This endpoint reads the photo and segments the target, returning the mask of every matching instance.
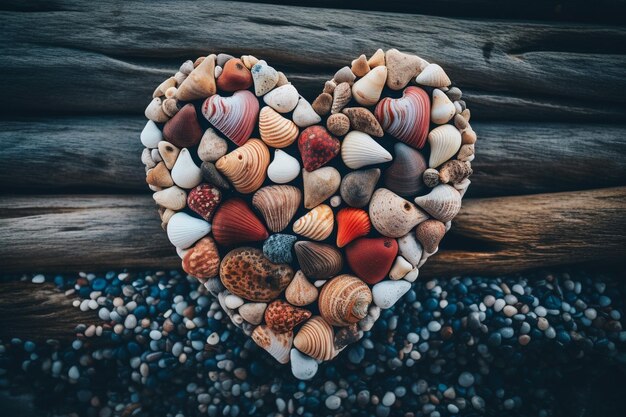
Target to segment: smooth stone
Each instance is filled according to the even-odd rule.
[[[162,132],[155,123],[151,120],[149,120],[142,131],[140,137],[141,143],[147,148],[156,148],[159,142],[163,140],[163,136]]]
[[[338,189],[341,183],[341,176],[338,170],[333,167],[322,167],[310,172],[309,172],[302,168],[304,195],[304,205],[306,209],[311,209],[317,206],[333,195]]]
[[[385,54],[386,65],[388,72],[386,83],[389,88],[393,90],[399,90],[405,87],[413,77],[415,77],[428,63],[417,56],[400,52],[396,49],[389,49]]]
[[[264,313],[267,307],[267,303],[246,303],[239,307],[238,312],[245,321],[254,325],[257,325],[261,323],[264,317]]]
[[[309,380],[314,377],[318,370],[318,364],[316,360],[308,356],[303,354],[295,349],[291,349],[290,354],[291,369],[293,374],[297,379],[302,380]]]
[[[382,281],[372,287],[373,302],[379,307],[385,309],[392,307],[397,301],[409,291],[411,287],[411,283],[402,280],[400,281]]]
[[[379,168],[374,168],[370,169],[354,171],[347,174],[341,182],[340,189],[341,196],[345,203],[353,207],[364,207],[369,203],[377,183],[380,178],[381,172]]]
[[[301,97],[298,101],[297,105],[293,112],[292,117],[293,122],[299,127],[304,128],[321,122],[321,118],[315,111],[309,102],[305,99]]]
[[[233,310],[238,308],[244,304],[244,300],[240,297],[233,294],[230,294],[225,297],[225,304],[228,308]]]
[[[257,97],[263,96],[274,88],[278,82],[279,76],[278,72],[272,67],[268,65],[263,61],[258,61],[251,69],[255,89],[255,93]]]
[[[221,53],[217,55],[216,62],[217,66],[224,67],[225,64],[230,60],[236,58],[233,56],[228,54],[222,53]]]
[[[214,162],[226,154],[228,150],[228,144],[226,140],[220,137],[214,129],[208,128],[203,135],[198,148],[198,155],[201,160],[207,162]]]
[[[299,94],[296,88],[291,84],[288,84],[275,88],[266,94],[263,98],[264,102],[279,113],[288,113],[295,109],[299,101]]]
[[[201,168],[202,178],[207,182],[214,185],[219,188],[227,190],[230,189],[230,183],[225,179],[212,162],[202,162]]]
[[[463,372],[458,376],[458,381],[459,385],[465,388],[467,388],[473,385],[475,380],[474,375],[469,372]]]
[[[421,244],[416,239],[415,233],[411,232],[397,239],[399,248],[399,254],[410,263],[413,267],[417,267],[422,257],[423,251]]]
[[[263,253],[272,263],[291,263],[293,259],[292,252],[293,246],[298,239],[296,236],[285,234],[273,234],[263,243]]]

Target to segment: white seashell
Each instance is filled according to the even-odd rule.
[[[424,68],[421,73],[417,75],[416,79],[416,83],[427,86],[440,88],[445,87],[451,84],[451,82],[449,78],[443,69],[439,65],[431,63]]]
[[[321,118],[314,110],[309,102],[303,98],[299,98],[298,103],[292,114],[292,119],[295,124],[302,128],[310,126],[321,122]]]
[[[217,79],[222,74],[223,70],[223,68],[219,66],[216,66],[214,70],[214,77]]]
[[[156,192],[163,190],[163,189],[164,188],[160,187],[150,184],[148,184],[148,187],[151,191]]]
[[[393,159],[392,155],[369,135],[359,131],[351,131],[345,137],[342,143],[341,150],[342,158],[346,166],[353,169],[357,169],[365,166],[370,165],[388,162]]]
[[[174,183],[180,187],[188,189],[194,188],[196,186],[202,181],[202,177],[201,170],[194,162],[188,149],[184,147],[180,152],[176,161],[172,169],[171,174]]]
[[[291,349],[290,355],[291,369],[293,374],[297,379],[302,380],[309,380],[314,377],[318,370],[318,364],[316,360],[300,352],[296,349]]]
[[[145,165],[146,169],[154,168],[156,166],[156,162],[152,157],[152,153],[150,149],[146,148],[144,148],[141,155],[141,160],[144,165]]]
[[[456,184],[454,184],[454,186],[459,192],[461,197],[463,197],[467,190],[471,182],[468,177],[462,181]]]
[[[408,282],[413,282],[417,279],[419,275],[419,271],[417,267],[415,267],[408,273],[402,278]]]
[[[397,280],[401,279],[413,269],[413,266],[406,259],[401,256],[398,256],[395,261],[390,271],[389,276],[391,280]]]
[[[386,82],[387,74],[387,68],[384,66],[377,66],[360,79],[353,84],[352,91],[353,98],[360,104],[367,107],[372,106],[378,102],[381,94]]]
[[[190,249],[182,249],[177,247],[176,250],[176,251],[178,255],[183,260],[187,253]]]
[[[294,110],[298,103],[299,99],[299,94],[296,88],[291,84],[286,84],[276,88],[267,93],[263,98],[264,102],[275,110],[280,113],[286,113]]]
[[[238,312],[246,322],[256,325],[260,324],[263,320],[265,311],[267,307],[267,303],[247,303],[239,307]]]
[[[431,190],[429,194],[416,197],[414,202],[435,218],[444,223],[453,219],[458,213],[461,207],[461,194],[453,187],[446,184],[440,184]]]
[[[382,309],[386,309],[391,307],[403,296],[411,289],[411,283],[404,280],[395,281],[385,280],[373,286],[372,290],[373,300],[376,305]]]
[[[397,239],[399,250],[399,254],[405,259],[414,267],[418,265],[421,259],[423,250],[421,244],[417,240],[414,232],[412,230],[411,232],[402,237]]]
[[[186,192],[182,189],[176,186],[173,186],[163,190],[158,191],[153,194],[153,198],[157,204],[165,208],[173,210],[180,210],[186,207],[186,202],[187,196]]]
[[[211,225],[207,222],[205,220],[194,217],[182,212],[178,212],[172,216],[168,223],[167,230],[167,234],[170,241],[173,245],[179,248],[184,249],[188,248],[211,231]]]
[[[281,150],[277,149],[275,152],[274,159],[267,169],[267,174],[270,180],[275,183],[280,184],[288,183],[296,178],[300,171],[300,165],[297,159]]]
[[[156,149],[152,149],[151,154],[152,160],[157,163],[162,161],[162,158],[158,149],[154,148]]]
[[[460,132],[452,125],[445,124],[434,129],[428,134],[428,139],[430,146],[429,168],[435,168],[442,164],[454,156],[460,148],[462,140]]]
[[[262,325],[255,328],[251,336],[255,343],[264,349],[280,363],[284,364],[289,363],[290,351],[293,341],[293,332],[283,333],[277,333],[266,325]]]
[[[233,310],[237,309],[238,308],[244,304],[244,300],[240,297],[234,294],[230,294],[226,296],[225,301],[225,305],[229,308]]]
[[[156,148],[158,144],[163,138],[162,132],[152,120],[149,120],[142,131],[140,137],[141,142],[145,147],[150,148]]]
[[[438,124],[444,124],[451,120],[456,113],[456,109],[454,104],[448,97],[444,92],[438,89],[434,89],[432,97],[431,116],[431,122]]]

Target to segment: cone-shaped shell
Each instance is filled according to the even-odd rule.
[[[264,225],[257,217],[243,200],[239,198],[231,198],[220,205],[213,218],[213,235],[215,239],[220,245],[231,246],[241,243],[258,241],[266,239],[269,235]]]
[[[356,240],[346,247],[345,253],[347,262],[354,274],[369,284],[375,284],[386,277],[397,255],[398,247],[396,240],[392,238],[379,237],[381,238],[361,238]]]
[[[276,332],[266,325],[262,325],[256,327],[252,333],[251,337],[255,343],[265,350],[281,364],[289,363],[290,351],[293,341],[293,332],[283,333]]]
[[[336,353],[334,347],[334,333],[332,328],[321,316],[315,316],[308,320],[300,329],[294,339],[294,346],[303,353],[311,357],[320,361],[324,361],[332,359]]]
[[[152,120],[148,120],[148,121],[141,133],[140,138],[141,142],[145,147],[150,148],[156,148],[159,142],[163,140],[163,135],[161,131],[157,126]]]
[[[364,207],[370,202],[371,198],[381,174],[380,168],[373,168],[371,169],[354,171],[347,174],[341,182],[340,191],[342,199],[349,205],[353,207]]]
[[[387,76],[387,68],[384,66],[377,66],[360,79],[353,84],[352,89],[352,95],[357,102],[363,106],[367,107],[375,105],[379,99],[386,82]]]
[[[224,97],[216,95],[210,97],[202,104],[202,112],[206,119],[217,129],[237,145],[241,146],[248,140],[256,125],[259,112],[259,104],[254,94],[247,90],[241,90],[236,92],[231,97]]]
[[[211,225],[205,221],[189,215],[185,213],[180,212],[173,215],[170,219],[167,225],[167,234],[170,241],[175,247],[183,249],[188,248],[211,231]]]
[[[439,65],[435,64],[429,64],[417,75],[416,79],[416,83],[427,86],[440,88],[448,86],[452,83],[449,78],[445,72]]]
[[[171,172],[171,177],[176,185],[183,188],[190,189],[198,185],[202,180],[202,173],[200,168],[194,162],[188,149],[184,147],[180,152]]]
[[[347,326],[353,323],[357,323],[367,315],[368,309],[372,301],[372,295],[368,286],[361,280],[353,276],[345,274],[336,277],[328,281],[322,288],[318,301],[320,314],[330,324],[336,326]]]
[[[341,253],[334,247],[330,245],[321,243],[306,241],[298,241],[294,246],[299,265],[305,275],[311,279],[326,279],[336,274],[341,270],[343,263]]]
[[[331,114],[339,113],[350,101],[352,97],[351,88],[350,84],[346,82],[342,82],[336,86],[333,92],[333,100],[331,108]]]
[[[307,238],[318,241],[326,239],[332,233],[334,224],[334,217],[332,208],[325,204],[321,204],[310,211],[298,219],[294,224],[293,229],[294,233],[298,234]]]
[[[433,219],[429,219],[419,224],[414,232],[418,241],[419,241],[425,252],[431,254],[436,252],[439,244],[446,232],[446,228],[443,222]]]
[[[203,134],[203,131],[199,124],[197,117],[196,110],[193,104],[187,104],[163,126],[163,137],[169,142],[178,147],[191,147],[198,144]]]
[[[318,299],[318,289],[313,284],[312,285],[300,269],[296,273],[293,279],[285,291],[285,297],[288,302],[296,306],[302,306],[309,305]]]
[[[357,238],[367,235],[371,229],[371,224],[367,212],[361,209],[348,207],[342,209],[338,212],[336,217],[337,223],[337,246],[341,248]]]
[[[207,236],[198,241],[191,249],[187,251],[182,261],[182,269],[188,274],[200,279],[206,279],[218,276],[220,262],[220,258],[217,246],[212,238]]]
[[[310,209],[316,207],[334,194],[340,186],[341,180],[341,176],[338,170],[333,167],[323,167],[310,172],[303,169],[302,171],[303,177],[304,199],[304,204],[305,208]]]
[[[294,123],[300,127],[304,128],[318,123],[321,121],[321,117],[317,114],[308,101],[303,98],[300,98],[296,107],[293,112],[292,117]]]
[[[385,171],[383,175],[384,179],[384,183],[387,188],[399,195],[406,197],[415,195],[425,187],[422,178],[423,173],[428,167],[426,161],[420,152],[402,143],[396,143],[394,146],[394,159],[392,164]]]
[[[177,89],[176,94],[176,98],[181,101],[189,101],[201,99],[211,96],[216,93],[216,84],[214,76],[215,70],[215,55],[209,55],[189,74]]]
[[[311,312],[305,309],[295,307],[284,301],[278,300],[271,302],[265,311],[265,321],[268,326],[274,330],[281,333],[289,332],[295,328],[298,325],[311,317]]]
[[[331,135],[323,126],[316,125],[309,127],[302,131],[298,140],[298,147],[303,163],[304,168],[309,172],[317,169],[321,167],[336,156],[339,152],[341,147],[339,140]]]
[[[358,131],[350,131],[345,137],[342,143],[341,150],[342,158],[346,166],[353,169],[357,169],[365,166],[370,165],[388,162],[393,159],[391,154],[368,134]]]
[[[157,204],[165,208],[173,210],[182,210],[186,205],[187,193],[179,187],[173,186],[157,192],[153,193],[153,198]]]
[[[269,151],[266,145],[260,139],[251,139],[244,145],[236,149],[219,159],[216,163],[216,167],[222,174],[228,178],[238,192],[245,194],[251,193],[257,190],[261,186],[265,179],[270,157]]]
[[[428,139],[430,146],[429,168],[435,168],[442,164],[454,156],[459,151],[462,140],[460,132],[452,125],[445,124],[434,129],[428,134]]]
[[[159,154],[161,157],[167,168],[171,170],[174,166],[179,154],[180,154],[180,149],[170,143],[166,141],[162,141],[157,144]]]
[[[279,184],[287,183],[295,179],[298,175],[300,171],[300,165],[297,159],[285,152],[279,149],[275,150],[274,160],[268,167],[267,172],[268,178],[273,182]]]
[[[210,221],[215,210],[221,201],[221,193],[219,189],[208,184],[201,184],[190,191],[187,200],[187,204],[190,209],[206,220]]]
[[[372,224],[376,230],[384,236],[397,238],[405,235],[419,223],[427,219],[428,216],[411,203],[387,189],[383,188],[379,188],[374,193],[371,200],[369,208],[369,214]]]
[[[169,171],[163,162],[159,162],[155,167],[147,171],[146,176],[146,182],[151,185],[165,188],[170,187],[174,184]]]
[[[412,86],[406,88],[403,93],[403,97],[397,99],[393,99],[388,97],[382,99],[375,109],[374,114],[385,132],[386,132],[412,147],[420,149],[425,145],[429,127],[430,119],[430,101],[427,93],[423,89]]]
[[[269,106],[267,106],[262,108],[259,117],[259,130],[261,138],[267,145],[276,148],[283,148],[289,146],[298,138],[299,130],[296,124],[290,120],[284,117]]]
[[[451,120],[456,113],[456,108],[452,102],[444,92],[438,89],[433,89],[433,98],[431,112],[431,122],[438,124],[444,124]]]
[[[298,188],[288,185],[275,185],[261,188],[254,195],[252,201],[253,206],[261,213],[269,229],[273,232],[279,232],[285,229],[292,219],[299,207],[301,200],[301,192]]]
[[[457,214],[461,207],[461,194],[453,187],[446,184],[441,184],[432,189],[429,194],[415,198],[415,202],[432,216],[440,221],[445,222],[452,220]]]

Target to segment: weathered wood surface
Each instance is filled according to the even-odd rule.
[[[424,268],[423,275],[445,275],[463,273],[486,273],[497,274],[567,263],[593,261],[621,261],[626,255],[626,186],[588,191],[486,199],[471,199],[466,201],[449,234],[442,243],[442,251],[431,259]],[[94,270],[120,267],[177,268],[180,261],[160,227],[155,208],[149,196],[26,196],[5,197],[0,204],[0,271],[19,271]]]

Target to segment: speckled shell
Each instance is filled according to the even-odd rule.
[[[391,154],[368,134],[355,130],[348,133],[343,140],[341,148],[341,154],[344,164],[352,169],[357,169],[365,166],[390,162],[393,158]]]
[[[340,210],[336,215],[337,227],[337,238],[336,242],[338,247],[343,247],[355,239],[359,237],[367,235],[371,229],[371,224],[367,212],[361,209],[348,207]]]
[[[394,99],[387,97],[382,99],[375,108],[374,114],[385,132],[386,132],[412,147],[419,149],[423,148],[426,142],[430,120],[430,102],[428,94],[421,88],[410,86],[404,90],[402,98]]]
[[[341,112],[348,117],[352,129],[360,131],[375,137],[382,137],[384,134],[383,130],[378,121],[371,111],[362,107],[352,107],[350,108],[344,108]]]
[[[217,129],[237,145],[241,146],[249,139],[256,125],[259,113],[259,104],[254,94],[247,90],[241,90],[236,92],[232,96],[226,97],[214,95],[205,100],[202,106],[202,112],[206,119]]]
[[[341,176],[338,170],[333,167],[323,167],[310,172],[302,169],[304,194],[304,205],[306,209],[311,209],[317,206],[332,196],[336,192],[340,185],[341,181]]]
[[[375,105],[379,99],[386,82],[387,74],[387,68],[384,66],[377,66],[360,79],[355,82],[352,87],[352,95],[357,102],[363,106],[367,107]]]
[[[363,281],[356,277],[345,274],[336,277],[330,280],[323,286],[318,300],[319,310],[322,317],[329,323],[335,326],[347,326],[364,318],[367,314],[369,306],[372,301],[372,295],[370,289]]]
[[[285,364],[289,362],[289,355],[293,341],[293,332],[281,333],[274,331],[268,326],[264,325],[260,325],[253,330],[251,337],[255,343],[265,350],[280,363]]]
[[[182,261],[182,269],[188,274],[200,279],[206,279],[214,277],[218,275],[220,262],[220,258],[217,246],[211,237],[204,237],[195,244],[191,249],[187,251]]]
[[[427,219],[428,216],[411,203],[387,189],[383,188],[379,188],[374,193],[371,200],[369,208],[369,214],[372,224],[376,230],[384,236],[397,238],[405,235],[419,223]]]
[[[427,211],[430,215],[444,223],[453,219],[457,214],[461,207],[461,194],[453,187],[446,184],[441,184],[432,189],[428,195],[415,197],[415,203]]]
[[[417,75],[416,79],[416,83],[427,86],[440,88],[448,86],[452,83],[449,78],[445,72],[439,65],[435,64],[429,64]]]
[[[295,307],[284,301],[278,300],[271,302],[265,311],[265,321],[268,326],[274,330],[281,333],[289,332],[295,328],[298,325],[311,317],[311,312],[305,309]]]
[[[293,232],[307,238],[318,241],[326,239],[332,233],[334,224],[334,217],[332,208],[324,203],[316,207],[301,217],[293,224]]]
[[[211,231],[211,225],[207,222],[201,219],[194,217],[182,212],[178,212],[171,217],[167,226],[167,234],[170,241],[175,247],[183,249],[188,248]]]
[[[302,306],[309,305],[318,299],[318,289],[313,284],[312,285],[300,269],[296,273],[293,279],[285,291],[285,297],[288,302],[296,306]]]
[[[384,183],[387,188],[399,195],[405,197],[414,196],[425,187],[422,178],[422,174],[428,167],[425,159],[420,152],[402,143],[396,143],[394,146],[394,159],[390,167],[386,169],[383,175],[384,179]]]
[[[459,151],[462,141],[460,132],[453,125],[445,124],[434,129],[428,134],[428,139],[430,146],[429,168],[435,168],[442,164],[454,156]]]
[[[304,168],[308,171],[313,171],[321,167],[336,156],[340,152],[341,144],[338,139],[334,137],[322,126],[316,125],[309,127],[302,131],[298,140],[298,147]]]
[[[267,106],[262,108],[259,117],[259,131],[261,138],[268,146],[276,148],[283,148],[289,146],[298,138],[299,130],[296,124],[290,120],[284,117],[269,106]]]
[[[176,94],[176,99],[183,101],[189,101],[201,99],[211,96],[216,93],[216,84],[214,76],[215,66],[215,55],[210,55],[205,58],[202,61],[185,79],[177,89]]]
[[[295,214],[299,207],[301,200],[301,192],[298,188],[288,185],[275,185],[261,188],[254,195],[252,201],[253,206],[261,213],[269,229],[273,232],[279,232],[285,229]]]
[[[436,252],[439,244],[446,232],[446,228],[443,222],[433,219],[429,219],[419,224],[416,228],[415,232],[417,240],[418,240],[426,253],[432,253]]]
[[[295,251],[300,267],[305,275],[310,279],[326,279],[338,273],[341,269],[343,265],[343,260],[340,252],[333,246],[321,243],[306,241],[298,241],[294,246]]]
[[[251,139],[244,145],[225,155],[216,162],[216,168],[225,176],[229,179],[237,191],[246,194],[256,191],[263,183],[266,177],[266,171],[269,164],[270,156],[267,146],[260,139]]]
[[[241,243],[265,240],[269,235],[265,227],[248,206],[245,201],[239,198],[231,198],[222,203],[215,213],[212,226],[213,230],[213,235],[218,244],[225,246],[232,246]]]
[[[315,316],[308,320],[300,329],[294,339],[294,346],[303,353],[311,357],[320,361],[324,361],[332,359],[336,354],[334,347],[334,333],[332,328],[321,316]]]

